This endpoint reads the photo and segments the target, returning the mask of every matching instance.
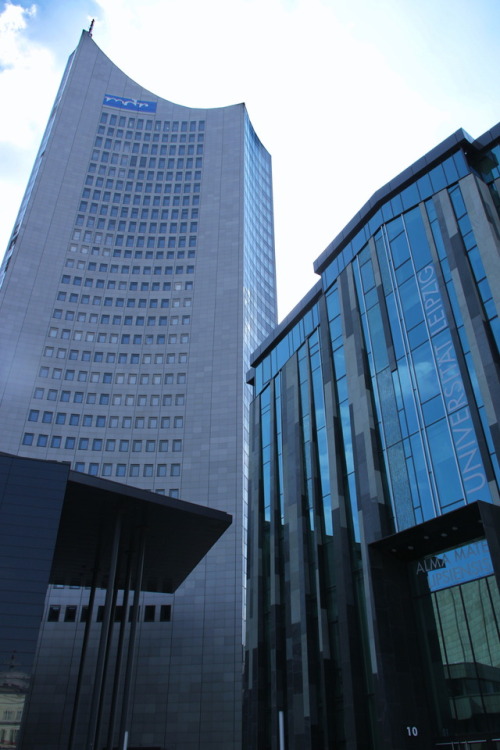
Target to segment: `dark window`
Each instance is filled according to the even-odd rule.
[[[60,606],[58,605],[53,605],[49,607],[48,616],[48,618],[47,618],[49,622],[58,622],[59,620],[60,610]]]
[[[123,606],[120,605],[115,607],[115,609],[114,618],[115,622],[122,622],[123,618]]]
[[[73,605],[68,605],[65,610],[64,621],[67,622],[75,622],[76,620],[77,607]]]
[[[144,617],[144,621],[147,622],[154,622],[155,620],[155,605],[146,605],[145,608]]]
[[[171,606],[170,604],[160,605],[160,621],[163,622],[170,622],[171,620]]]

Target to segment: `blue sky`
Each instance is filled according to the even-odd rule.
[[[498,99],[500,4],[498,0],[293,0],[91,0],[45,0],[34,2],[0,2],[0,248],[3,255],[67,57],[77,44],[81,31],[95,17],[94,40],[121,69],[148,89],[165,98],[190,106],[213,107],[245,101],[257,132],[273,157],[275,220],[280,317],[284,316],[316,280],[311,264],[374,191],[460,126],[476,138],[500,119]]]

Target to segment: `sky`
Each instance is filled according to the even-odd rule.
[[[377,189],[461,126],[475,138],[500,121],[498,72],[500,68],[500,0],[293,0],[45,0],[0,2],[0,258],[5,250],[67,58],[77,44],[82,30],[94,19],[93,39],[110,59],[130,77],[155,94],[179,104],[196,107],[217,107],[244,101],[260,139],[272,155],[279,314],[281,320],[317,280],[312,263]]]

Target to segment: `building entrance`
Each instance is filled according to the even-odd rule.
[[[450,750],[500,750],[500,596],[486,539],[480,539],[415,562],[415,578],[418,592],[417,603],[428,673],[429,695],[436,723],[437,733],[441,738],[434,747]]]

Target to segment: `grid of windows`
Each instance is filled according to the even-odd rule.
[[[158,477],[181,476],[181,463],[164,463],[163,455],[173,452],[182,457],[184,417],[177,409],[185,404],[185,394],[171,389],[187,384],[187,373],[176,368],[189,362],[191,309],[196,258],[205,121],[175,122],[118,115],[102,112],[75,219],[75,226],[57,291],[43,355],[48,364],[41,364],[37,377],[53,383],[55,387],[34,387],[33,400],[54,402],[54,408],[44,410],[30,404],[21,445],[45,449],[43,455],[53,455],[51,451],[76,452],[75,469],[95,475],[139,478],[150,487]],[[178,488],[154,488],[161,493],[178,492]],[[40,423],[40,431],[31,430],[27,424]],[[95,454],[95,460],[83,460],[88,453]],[[99,461],[99,454],[109,456],[110,461]],[[169,430],[176,428],[175,440],[169,436]],[[66,403],[76,410],[63,409]]]
[[[446,295],[452,290],[445,286],[440,271],[447,273],[442,257],[440,270],[437,250],[433,250],[426,237],[422,210],[417,207],[388,222],[375,236],[376,257],[364,248],[353,263],[373,384],[379,395],[377,410],[384,425],[381,432],[389,477],[398,503],[394,503],[400,529],[463,505],[463,498],[491,500],[476,438],[469,437],[466,457],[462,445],[463,430],[472,427],[469,412],[463,348],[468,349],[467,337],[462,336],[462,349],[450,331],[451,307]],[[379,267],[383,296],[376,293],[377,263]],[[393,405],[394,421],[387,416],[391,400]]]
[[[89,615],[89,610],[88,605],[57,605],[53,604],[48,607],[46,615],[46,620],[53,623],[68,622],[73,623],[77,622],[84,623],[88,621]],[[170,622],[172,618],[172,604],[163,604],[157,605],[151,604],[147,604],[138,608],[138,621],[153,623]],[[100,605],[95,608],[93,617],[94,621],[98,623],[103,621],[104,611],[104,606]],[[124,609],[122,605],[116,605],[114,612],[114,622],[123,622]],[[132,621],[133,605],[129,606],[128,622]]]

